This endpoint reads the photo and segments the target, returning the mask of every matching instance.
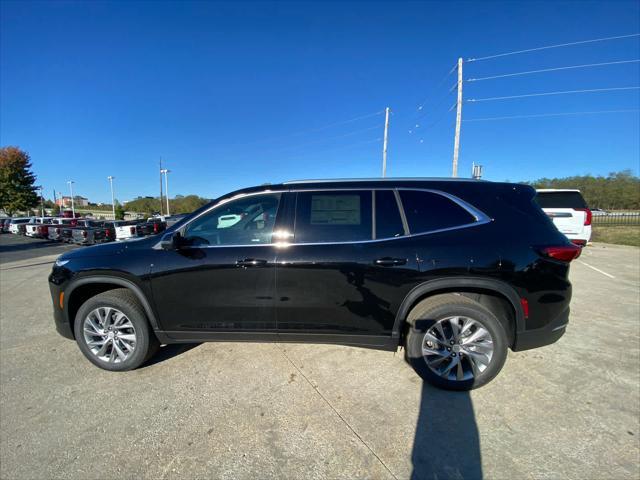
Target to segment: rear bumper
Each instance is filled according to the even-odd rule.
[[[527,330],[517,333],[512,351],[521,351],[531,349],[548,345],[553,343],[560,339],[564,334],[569,321],[569,316],[570,310],[568,306],[566,309],[551,322],[542,328],[533,330]]]

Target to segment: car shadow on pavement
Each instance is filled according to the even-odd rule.
[[[180,355],[202,344],[200,343],[182,343],[180,344],[169,344],[161,346],[157,353],[150,359],[144,364],[142,368],[145,368],[165,361]]]
[[[4,244],[0,245],[0,252],[12,252],[17,251],[37,249],[50,247],[52,246],[59,245],[59,243],[51,241],[45,240],[40,241],[26,242],[20,243],[16,243]]]
[[[461,479],[470,480],[483,479],[479,435],[472,402],[469,392],[444,391],[423,383],[421,395],[420,410],[417,422],[412,455],[413,472],[411,480]]]

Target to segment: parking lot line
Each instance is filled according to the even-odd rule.
[[[595,267],[580,260],[578,260],[578,262],[600,273],[610,278],[615,279],[616,277]]]

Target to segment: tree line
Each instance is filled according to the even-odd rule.
[[[598,176],[588,175],[559,178],[543,178],[528,183],[536,188],[579,189],[590,208],[598,208],[608,210],[615,210],[640,209],[640,178],[634,175],[631,170],[625,170],[618,172],[613,172],[606,176]]]
[[[162,212],[166,213],[166,198],[162,198],[162,204],[159,197],[139,197],[124,204],[124,210],[143,213],[150,215]],[[173,199],[169,199],[170,214],[189,213],[199,208],[209,202],[209,200],[195,195],[176,195]]]

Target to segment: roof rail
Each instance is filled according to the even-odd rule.
[[[472,181],[474,182],[483,181],[470,178],[435,177],[388,177],[382,178],[379,177],[375,178],[348,178],[326,179],[309,179],[291,180],[283,182],[283,184],[317,183],[355,182],[370,182],[374,181],[379,182],[416,181],[440,181],[465,182]]]

